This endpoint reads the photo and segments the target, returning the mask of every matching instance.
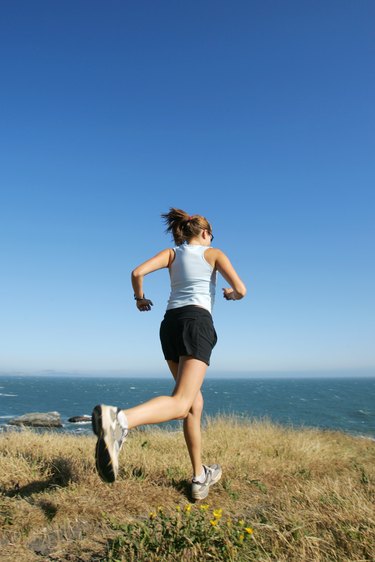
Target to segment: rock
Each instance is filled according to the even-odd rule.
[[[72,423],[89,422],[91,423],[92,419],[91,416],[84,415],[82,416],[74,416],[69,418],[68,421],[68,422]]]
[[[61,421],[60,414],[57,412],[52,412],[42,413],[36,412],[34,413],[28,413],[10,420],[7,422],[11,425],[21,426],[40,427],[63,427]]]

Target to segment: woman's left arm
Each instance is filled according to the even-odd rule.
[[[220,250],[216,248],[209,248],[205,254],[207,261],[215,268],[219,271],[226,281],[230,284],[231,288],[223,288],[223,295],[226,300],[240,300],[245,296],[247,291],[245,285],[240,278],[227,256]]]
[[[144,276],[157,270],[169,267],[171,260],[173,249],[167,249],[160,252],[156,255],[134,269],[131,274],[131,280],[137,307],[141,311],[150,311],[153,305],[152,301],[144,297],[143,288],[143,280]]]

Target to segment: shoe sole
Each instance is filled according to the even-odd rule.
[[[104,438],[103,423],[103,408],[98,404],[93,410],[92,415],[92,427],[93,431],[98,438],[95,451],[96,467],[98,473],[101,479],[106,483],[113,483],[116,478],[111,456]]]
[[[215,484],[221,479],[222,475],[222,470],[220,470],[220,471],[214,480],[213,479],[207,487],[200,493],[198,493],[192,494],[192,498],[195,500],[200,500],[204,499],[208,496],[210,487]]]

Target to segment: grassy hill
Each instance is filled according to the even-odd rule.
[[[223,479],[213,488],[207,500],[194,504],[190,502],[188,481],[191,471],[182,433],[154,429],[131,432],[121,454],[119,480],[113,485],[102,484],[95,471],[93,454],[96,439],[90,436],[75,436],[50,432],[42,434],[29,430],[0,434],[0,538],[1,560],[8,561],[140,561],[247,560],[278,561],[362,561],[375,559],[375,442],[335,432],[285,428],[266,422],[240,422],[230,418],[208,419],[204,431],[204,463],[219,462],[223,468]]]

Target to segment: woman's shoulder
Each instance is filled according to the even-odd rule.
[[[225,255],[223,251],[218,248],[210,247],[204,252],[205,254],[205,256],[211,256],[215,258]]]
[[[207,262],[213,267],[215,267],[218,261],[224,254],[221,250],[217,248],[209,247],[204,253],[204,257]]]
[[[154,260],[156,259],[164,263],[163,267],[169,267],[175,257],[175,248],[165,248],[159,252],[152,258],[150,259]]]

